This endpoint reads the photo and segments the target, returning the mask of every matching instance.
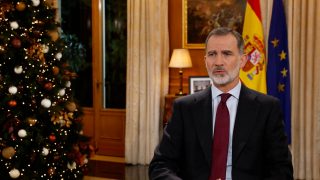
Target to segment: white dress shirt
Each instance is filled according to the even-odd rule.
[[[239,83],[232,89],[228,92],[227,93],[231,94],[230,98],[226,102],[228,109],[230,117],[230,118],[229,139],[227,163],[226,174],[226,180],[232,180],[232,145],[233,133],[236,115],[238,104],[241,86],[241,82],[239,80]],[[214,133],[215,122],[216,116],[216,111],[219,103],[221,99],[220,94],[224,93],[221,91],[213,85],[212,88],[212,93],[213,123],[213,135]]]

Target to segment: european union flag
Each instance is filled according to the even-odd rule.
[[[288,44],[287,35],[286,18],[284,13],[284,9],[282,0],[274,0],[273,5],[271,21],[269,34],[268,45],[268,53],[267,76],[267,93],[280,99],[284,115],[285,127],[288,138],[289,144],[291,144],[291,113],[290,78],[289,67]]]

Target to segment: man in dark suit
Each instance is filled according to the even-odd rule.
[[[244,53],[244,43],[240,34],[228,28],[218,28],[209,33],[206,41],[205,62],[209,76],[213,81],[213,86],[204,90],[185,97],[178,98],[173,104],[173,114],[163,133],[163,137],[155,152],[149,167],[149,175],[151,180],[160,179],[176,180],[181,179],[204,180],[210,179],[257,180],[263,179],[278,180],[286,180],[293,179],[293,172],[291,154],[288,148],[280,106],[278,99],[255,91],[248,88],[240,82],[239,72],[246,62],[246,57]],[[221,116],[228,118],[227,130],[221,129]],[[228,96],[224,102],[227,109],[219,110],[224,95]]]

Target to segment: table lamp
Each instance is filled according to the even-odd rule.
[[[175,94],[178,96],[182,96],[187,94],[185,93],[183,93],[183,72],[182,68],[188,68],[192,67],[192,64],[190,55],[188,49],[174,49],[170,60],[169,67],[172,68],[179,68],[179,73],[180,83],[179,92]]]

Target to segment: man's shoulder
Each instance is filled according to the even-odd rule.
[[[279,101],[279,99],[273,96],[266,94],[260,92],[249,88],[245,86],[243,86],[243,88],[241,92],[242,92],[242,95],[250,97],[258,101],[263,102],[275,102]]]

